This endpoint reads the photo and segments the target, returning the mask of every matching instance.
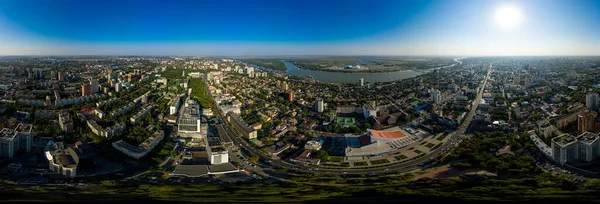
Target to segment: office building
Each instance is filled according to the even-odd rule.
[[[81,87],[82,96],[92,95],[91,94],[91,85],[86,83],[84,84],[82,84]]]
[[[316,98],[315,105],[314,104],[315,108],[314,106],[316,112],[322,113],[324,110],[324,103],[322,98]]]
[[[569,134],[564,134],[557,137],[553,138],[551,143],[552,153],[553,159],[559,163],[562,164],[578,159],[578,147],[576,138]]]
[[[364,78],[360,78],[359,81],[359,83],[361,87],[364,86]]]
[[[594,111],[598,111],[599,106],[599,102],[600,98],[598,93],[588,93],[586,96],[586,107],[590,110]]]

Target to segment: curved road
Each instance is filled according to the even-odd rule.
[[[405,171],[416,167],[421,164],[428,162],[447,152],[449,148],[453,149],[458,146],[461,140],[465,138],[464,134],[471,123],[477,109],[480,100],[482,99],[483,91],[492,71],[492,64],[490,64],[488,68],[487,74],[479,88],[476,99],[474,100],[466,119],[460,127],[448,135],[449,140],[439,147],[423,157],[407,162],[389,166],[368,168],[366,169],[331,169],[323,168],[321,169],[291,164],[280,160],[274,160],[262,154],[252,147],[244,140],[232,131],[230,124],[223,119],[223,114],[219,108],[217,111],[219,119],[224,126],[228,137],[232,140],[235,145],[248,151],[253,156],[257,156],[271,165],[271,166],[276,167],[292,169],[297,172],[308,173],[333,174],[363,174],[378,173],[390,171]],[[209,95],[215,107],[218,107],[211,94],[209,91]],[[205,81],[206,86],[208,86]]]

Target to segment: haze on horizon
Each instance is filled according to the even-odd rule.
[[[149,1],[133,0],[109,1],[91,0],[87,1],[65,0],[2,0],[0,4],[0,55],[208,55],[217,56],[266,55],[470,55],[600,55],[600,1],[588,0],[451,0],[446,1],[418,0],[331,0],[327,1],[301,0],[268,1],[264,0],[199,0]]]

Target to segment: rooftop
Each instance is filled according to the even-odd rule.
[[[566,146],[576,142],[577,141],[575,137],[569,134],[564,134],[560,136],[552,139],[553,142],[560,146]]]
[[[585,144],[591,144],[595,142],[599,139],[599,136],[595,134],[589,132],[585,132],[581,134],[575,139],[578,139],[576,140]]]
[[[16,135],[16,131],[12,129],[6,128],[2,128],[4,129],[0,130],[0,140],[10,140],[14,139]]]

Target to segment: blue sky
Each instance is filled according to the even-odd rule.
[[[588,0],[446,0],[442,1],[422,0],[328,0],[242,0],[238,1],[218,0],[184,0],[180,1],[138,0],[1,0],[0,8],[0,55],[45,54],[162,55],[347,55],[600,55],[600,1]],[[508,29],[502,28],[494,17],[495,12],[508,5],[517,9],[522,16],[517,27]]]

